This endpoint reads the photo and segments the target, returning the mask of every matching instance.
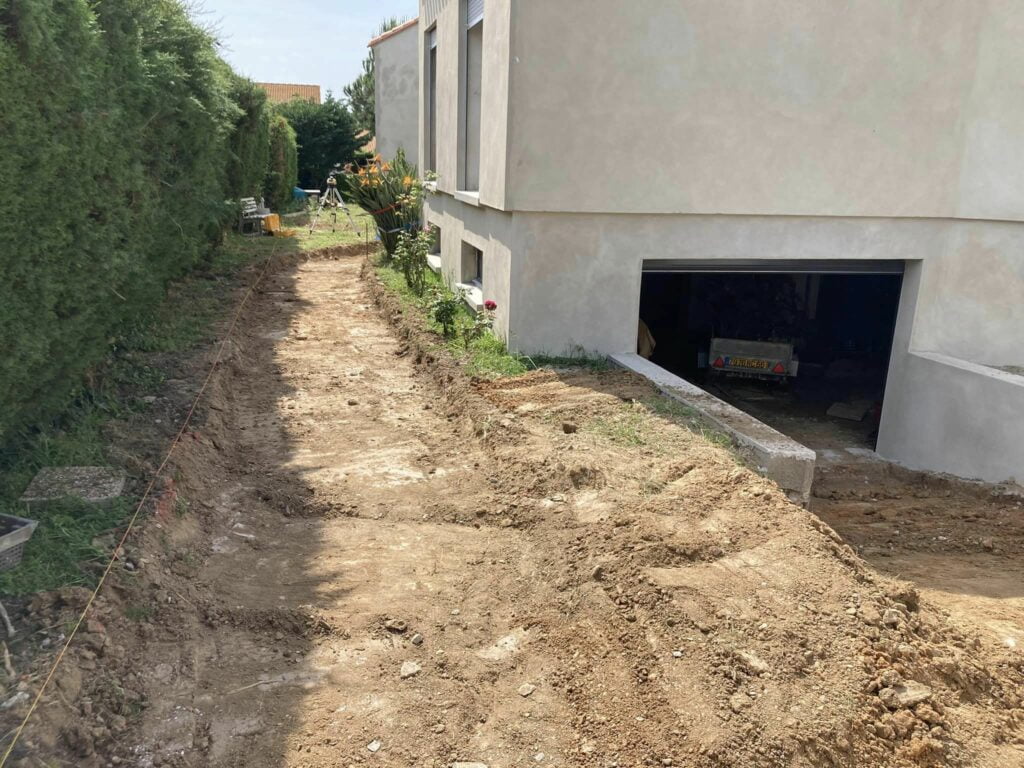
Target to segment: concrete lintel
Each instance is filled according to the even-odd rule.
[[[664,394],[692,408],[714,428],[729,435],[741,456],[752,464],[760,472],[777,483],[793,501],[804,504],[809,501],[816,460],[815,452],[740,410],[635,353],[623,353],[608,356],[613,363],[648,379]]]

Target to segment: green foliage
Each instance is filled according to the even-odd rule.
[[[296,133],[285,118],[279,114],[274,114],[270,119],[269,135],[270,149],[269,167],[264,187],[267,200],[272,210],[284,210],[292,201],[292,191],[298,182]]]
[[[5,83],[0,95],[0,293],[0,445],[10,440],[17,430],[50,417],[72,402],[86,372],[104,358],[115,332],[161,301],[168,280],[182,275],[207,259],[233,213],[227,200],[236,186],[260,185],[267,169],[260,98],[218,58],[212,37],[193,23],[178,0],[0,0],[0,67]]]
[[[345,86],[343,90],[357,130],[367,132],[369,136],[375,135],[375,101],[374,56],[372,47],[362,64],[362,71],[351,84]]]
[[[360,142],[355,137],[357,130],[351,115],[344,105],[329,94],[324,103],[318,105],[299,99],[277,106],[278,112],[285,117],[296,132],[298,147],[298,176],[300,185],[304,188],[323,188],[328,173],[336,164],[344,165],[353,161]]]
[[[445,286],[436,290],[429,306],[430,317],[441,326],[443,335],[447,338],[452,336],[454,332],[456,319],[463,301],[461,297]]]
[[[392,162],[384,162],[378,157],[355,171],[339,175],[339,188],[346,199],[357,204],[372,215],[376,223],[378,234],[389,258],[396,256],[400,233],[419,228],[421,219],[423,188],[417,174],[417,167],[408,162],[403,150],[399,149]]]
[[[232,74],[228,75],[231,99],[239,108],[230,133],[227,182],[229,198],[253,197],[260,198],[263,194],[270,154],[270,129],[269,110],[265,91],[251,81]]]
[[[422,296],[425,290],[428,267],[427,256],[435,240],[437,230],[417,230],[414,234],[406,231],[400,232],[395,255],[395,260],[402,272],[408,287],[416,296]]]
[[[357,129],[361,131],[366,130],[370,136],[375,135],[375,67],[374,52],[371,47],[362,63],[362,71],[352,83],[345,86],[343,90]],[[374,37],[379,36],[403,23],[404,19],[392,17],[381,22]]]
[[[494,311],[485,307],[482,311],[476,312],[470,323],[464,325],[460,330],[460,334],[462,338],[464,346],[468,349],[476,341],[492,331],[494,320]]]
[[[25,507],[18,499],[33,476],[42,466],[107,465],[107,425],[110,419],[123,419],[151,407],[143,398],[157,393],[165,378],[162,363],[167,353],[180,353],[212,339],[211,327],[226,309],[234,283],[229,278],[257,255],[256,240],[231,234],[228,241],[249,244],[249,249],[218,247],[203,268],[174,283],[166,298],[120,330],[90,385],[81,389],[61,415],[50,423],[7,442],[0,454],[0,512],[25,516]],[[124,499],[110,506],[98,507],[68,498],[54,505],[33,508],[30,515],[41,523],[26,546],[23,561],[16,569],[0,574],[0,594],[26,594],[71,584],[92,585],[99,572],[89,564],[96,564],[113,543],[110,532],[121,524],[131,507],[131,499]]]
[[[447,288],[441,278],[432,271],[427,272],[425,281],[427,289],[424,296],[418,297],[409,289],[401,272],[395,267],[393,262],[386,262],[378,265],[377,274],[388,289],[397,296],[400,302],[416,316],[420,317],[426,327],[438,334],[447,352],[462,364],[467,374],[484,378],[496,378],[518,375],[539,366],[529,357],[509,352],[504,342],[488,330],[472,340],[468,345],[464,342],[465,330],[477,322],[477,316],[462,299]],[[442,318],[454,311],[454,316],[449,325],[449,333],[446,337],[444,326],[434,317],[431,310],[439,294],[455,300],[442,311]]]

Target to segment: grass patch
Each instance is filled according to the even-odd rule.
[[[427,310],[432,293],[445,287],[442,278],[430,269],[426,276],[426,291],[422,297],[416,296],[408,287],[400,270],[389,264],[378,262],[375,268],[377,274],[389,292],[395,295],[404,309],[415,311],[421,318],[426,328],[438,335],[438,346],[445,348],[461,364],[469,376],[492,379],[520,375],[529,371],[544,368],[584,368],[595,371],[607,370],[610,366],[606,357],[587,354],[583,349],[572,350],[570,354],[563,356],[535,355],[531,356],[510,352],[504,342],[492,333],[486,333],[466,344],[462,340],[462,330],[473,325],[476,313],[465,303],[461,301],[453,338],[444,339],[441,326],[430,318]]]
[[[638,409],[632,404],[624,404],[620,412],[609,417],[600,417],[592,420],[587,426],[588,430],[606,438],[617,444],[631,446],[641,446],[647,443],[646,429],[648,422],[648,414]]]
[[[442,326],[429,317],[427,307],[434,292],[444,287],[441,277],[429,269],[426,276],[426,289],[422,297],[415,295],[408,287],[400,270],[390,265],[377,263],[376,272],[387,289],[397,297],[403,308],[415,311],[422,319],[426,327],[438,336],[438,345],[443,347],[462,364],[467,374],[484,378],[497,378],[522,374],[534,367],[526,357],[510,353],[502,340],[490,333],[485,334],[465,345],[461,339],[462,330],[469,327],[474,323],[474,313],[464,302],[460,303],[459,313],[456,318],[454,336],[447,339],[443,337]]]
[[[32,517],[40,523],[27,545],[21,565],[0,575],[0,592],[9,595],[24,595],[68,585],[92,586],[99,574],[98,566],[109,553],[109,546],[95,539],[117,529],[138,501],[127,497],[99,508],[71,498],[27,511],[18,498],[39,469],[50,466],[110,465],[105,427],[111,419],[128,417],[151,407],[142,398],[157,394],[165,380],[166,355],[182,355],[213,339],[216,321],[232,309],[229,299],[238,271],[276,248],[308,249],[321,242],[362,242],[362,233],[357,237],[350,229],[345,233],[318,232],[312,237],[282,238],[247,238],[231,233],[205,264],[169,288],[167,296],[146,315],[138,317],[113,339],[107,359],[79,390],[59,418],[25,431],[0,450],[0,513]]]
[[[619,412],[610,416],[595,418],[585,426],[588,431],[602,436],[617,444],[631,446],[643,446],[653,442],[648,433],[653,417],[658,417],[679,425],[710,443],[731,450],[734,443],[728,435],[708,427],[695,409],[667,396],[653,396],[622,404]]]
[[[294,231],[293,237],[262,237],[242,236],[233,231],[227,234],[222,250],[226,254],[245,259],[275,253],[304,253],[324,248],[376,242],[376,231],[373,218],[356,205],[349,204],[353,222],[351,223],[343,211],[339,211],[336,224],[332,219],[331,211],[325,210],[320,216],[312,234],[309,229],[313,214],[305,211],[282,218],[282,229]]]
[[[726,434],[707,426],[697,410],[667,396],[661,395],[643,399],[638,402],[650,412],[667,419],[699,435],[708,442],[730,450],[734,448],[733,440]]]
[[[123,497],[114,503],[101,506],[91,505],[75,499],[67,499],[32,510],[31,516],[40,523],[27,546],[22,563],[16,568],[0,575],[0,592],[6,594],[23,595],[68,585],[93,585],[110,549],[93,543],[95,538],[116,528],[130,512],[131,502]],[[0,509],[11,514],[27,514],[6,503]]]

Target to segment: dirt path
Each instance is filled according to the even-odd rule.
[[[205,609],[205,624],[215,626],[184,646],[177,637],[152,648],[154,669],[167,687],[145,716],[146,754],[191,765],[245,766],[340,765],[375,754],[382,765],[411,765],[427,757],[522,756],[563,748],[565,712],[542,690],[527,699],[515,691],[554,663],[537,652],[525,664],[515,659],[516,646],[529,640],[514,595],[536,589],[536,564],[529,545],[517,530],[471,524],[494,503],[485,456],[448,420],[435,395],[418,382],[412,364],[368,301],[358,277],[361,258],[309,261],[271,277],[250,314],[259,320],[248,329],[222,401],[223,426],[213,425],[219,445],[230,446],[216,465],[190,466],[187,496],[213,498],[209,553],[194,580],[215,599]],[[525,736],[518,721],[537,709]]]
[[[269,277],[245,314],[244,329],[214,384],[205,421],[176,456],[175,504],[165,504],[138,544],[144,584],[119,599],[135,606],[132,620],[105,603],[67,674],[100,669],[76,725],[62,732],[83,765],[323,768],[330,766],[595,766],[1009,766],[1022,764],[1020,668],[1004,655],[991,665],[966,628],[951,624],[909,586],[878,576],[818,520],[689,426],[689,415],[660,401],[647,384],[623,372],[546,371],[497,382],[471,384],[403,326],[393,303],[375,307],[356,254],[285,263]],[[121,701],[114,717],[98,704]]]

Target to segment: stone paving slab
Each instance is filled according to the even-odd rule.
[[[46,467],[39,471],[21,497],[21,501],[31,504],[41,504],[69,497],[77,498],[90,503],[101,504],[111,502],[123,494],[127,477],[123,470],[104,467]]]

